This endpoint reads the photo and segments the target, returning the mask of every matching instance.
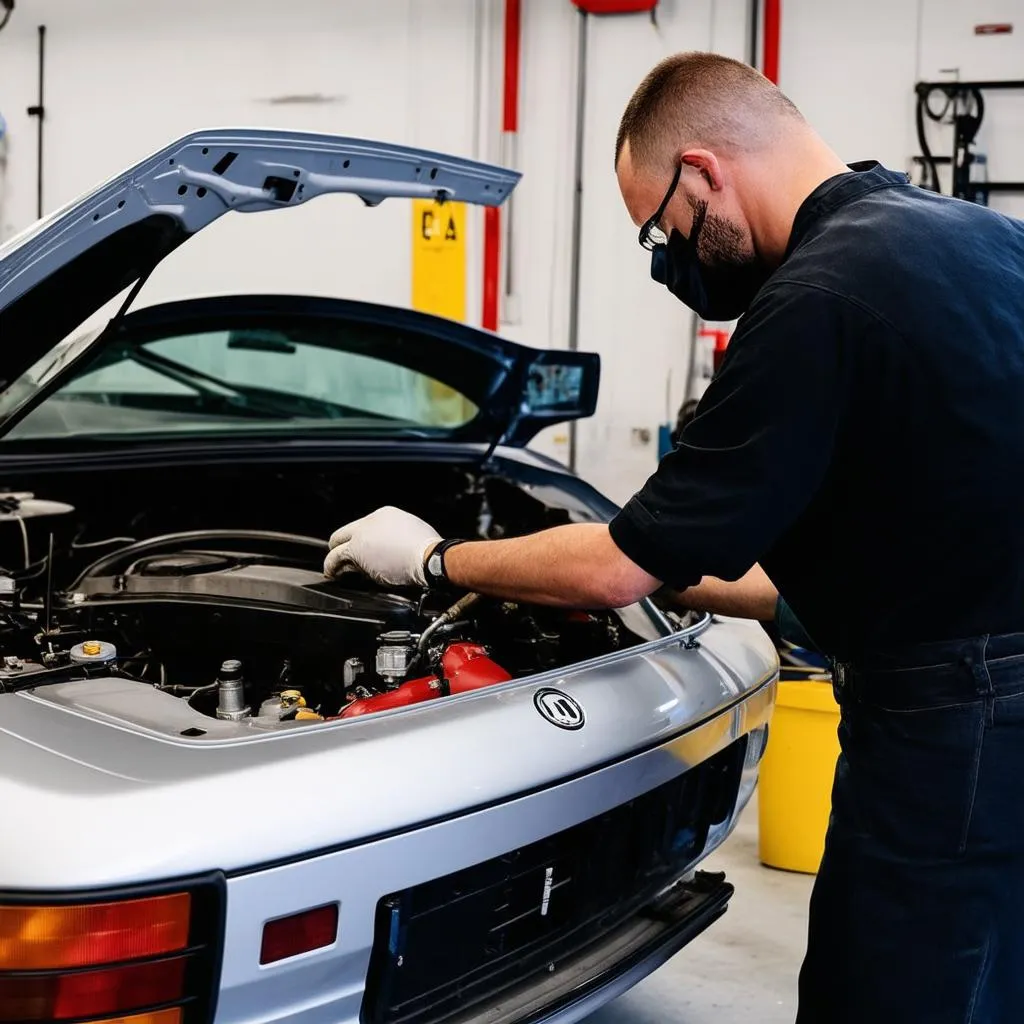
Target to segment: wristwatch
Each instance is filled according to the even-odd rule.
[[[461,539],[446,539],[438,543],[426,559],[424,565],[424,573],[428,587],[432,589],[447,586],[450,582],[445,567],[445,553],[452,547],[465,541]]]

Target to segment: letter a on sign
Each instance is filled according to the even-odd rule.
[[[412,260],[412,305],[415,309],[463,322],[466,317],[466,286],[465,205],[457,202],[438,203],[434,200],[413,200]]]

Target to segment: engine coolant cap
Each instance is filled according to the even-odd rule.
[[[114,645],[105,641],[89,640],[74,646],[70,652],[70,660],[75,664],[104,663],[115,660],[117,656],[117,651]]]

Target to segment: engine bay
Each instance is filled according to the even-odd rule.
[[[170,697],[202,718],[262,729],[290,728],[374,713],[457,695],[610,653],[656,637],[658,630],[636,609],[617,612],[552,609],[465,594],[381,587],[354,573],[330,581],[321,573],[327,540],[266,528],[284,524],[248,517],[244,527],[210,526],[139,536],[147,518],[164,519],[168,504],[145,504],[134,516],[104,516],[104,525],[121,527],[125,535],[83,541],[97,530],[87,516],[91,499],[64,484],[45,500],[28,491],[0,494],[0,692],[53,687],[85,680],[120,680],[162,695],[165,716],[187,726],[187,718],[171,712]],[[477,536],[512,534],[524,525],[495,516],[485,485],[471,481]],[[468,501],[464,492],[448,494],[449,510]],[[183,525],[198,527],[195,505]],[[208,730],[191,726],[178,731],[199,736]],[[224,522],[215,512],[199,521]]]

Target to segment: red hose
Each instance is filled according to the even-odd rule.
[[[407,682],[391,691],[352,702],[334,718],[349,718],[404,707],[445,696],[466,693],[511,680],[510,674],[488,656],[485,648],[477,644],[461,642],[451,644],[441,657],[441,670],[444,677],[443,681],[434,676],[422,677]]]
[[[763,74],[773,83],[778,84],[779,78],[779,59],[781,28],[781,0],[764,0],[764,19]]]
[[[336,718],[349,718],[408,706],[442,696],[440,685],[436,677],[430,676],[413,680],[385,693],[354,701],[343,709]]]
[[[451,694],[461,694],[511,680],[510,674],[488,657],[486,649],[480,645],[468,643],[456,643],[449,646],[442,657],[442,669]]]

